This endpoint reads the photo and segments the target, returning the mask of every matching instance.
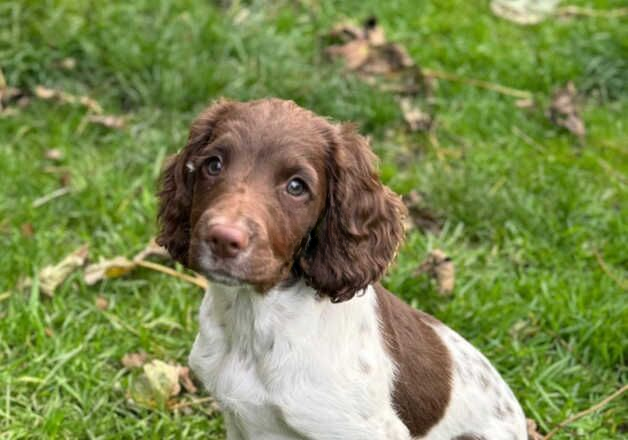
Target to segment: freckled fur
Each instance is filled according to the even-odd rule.
[[[160,225],[158,240],[177,260],[212,279],[199,313],[200,329],[190,355],[190,366],[223,408],[228,439],[388,439],[473,440],[526,439],[525,418],[512,392],[487,360],[464,339],[432,317],[410,308],[377,284],[402,240],[405,209],[398,197],[380,183],[368,143],[351,125],[333,123],[287,101],[271,99],[242,103],[222,100],[206,109],[192,125],[186,147],[169,161],[162,174],[158,217]],[[215,256],[208,244],[208,232],[215,224],[234,226],[248,234],[248,246],[229,258]],[[295,174],[307,180],[310,192],[298,200],[285,195],[285,181]],[[217,155],[224,161],[224,169],[216,176],[204,171],[207,158]]]

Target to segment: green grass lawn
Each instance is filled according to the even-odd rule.
[[[186,411],[141,408],[127,401],[127,385],[138,373],[121,368],[123,354],[143,350],[152,358],[185,364],[196,330],[201,290],[174,278],[145,270],[88,287],[79,271],[70,276],[52,299],[41,296],[36,283],[24,293],[15,284],[88,242],[91,260],[137,253],[155,233],[155,183],[164,157],[182,147],[192,117],[211,100],[223,95],[239,100],[278,95],[340,120],[356,120],[381,157],[384,180],[399,193],[422,192],[429,207],[446,221],[439,236],[412,231],[386,281],[388,287],[413,305],[431,313],[469,339],[493,361],[543,433],[572,414],[590,407],[626,383],[628,242],[628,18],[554,18],[534,27],[523,27],[493,16],[486,1],[448,0],[252,2],[162,1],[103,2],[6,0],[0,3],[0,66],[9,85],[29,91],[39,84],[96,99],[108,113],[129,116],[122,131],[85,123],[85,108],[36,99],[0,124],[0,438],[224,438],[220,416],[208,417],[199,405]],[[572,80],[583,95],[583,117],[589,130],[584,143],[548,122],[542,111],[518,109],[514,98],[459,82],[439,81],[434,96],[439,148],[424,135],[408,133],[394,96],[369,86],[323,58],[321,36],[336,22],[348,17],[359,21],[374,13],[391,39],[404,45],[419,65],[529,91],[544,108],[553,90]],[[625,396],[563,429],[556,439],[611,439],[627,435],[628,404]],[[430,249],[439,247],[452,256],[456,269],[456,290],[451,298],[440,297],[430,279],[412,274]],[[71,176],[71,193],[34,208],[33,201],[60,188],[59,177],[49,166],[65,167]],[[626,6],[623,0],[571,1],[567,3],[604,9]],[[44,156],[51,147],[64,152],[56,163]],[[74,69],[62,68],[60,61],[71,56],[77,61]],[[95,305],[98,295],[110,301],[105,312]],[[32,223],[34,234],[21,230]]]

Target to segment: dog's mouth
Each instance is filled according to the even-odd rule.
[[[249,284],[244,280],[240,278],[233,275],[226,271],[218,269],[208,270],[203,271],[203,275],[211,282],[229,286],[243,286]]]

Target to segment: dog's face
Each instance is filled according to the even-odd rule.
[[[350,127],[335,125],[288,101],[274,99],[242,103],[222,101],[208,108],[192,125],[187,146],[171,160],[163,173],[159,215],[161,226],[158,242],[166,247],[175,259],[205,275],[211,280],[227,284],[249,284],[261,293],[296,276],[303,276],[310,285],[334,300],[344,300],[380,277],[393,256],[402,235],[403,206],[395,195],[381,185],[372,167],[373,157],[365,140]]]

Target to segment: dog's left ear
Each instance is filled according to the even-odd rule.
[[[407,210],[398,196],[381,184],[374,166],[376,158],[364,137],[358,134],[354,126],[346,124],[336,128],[331,137],[327,165],[328,191],[326,207],[320,222],[313,232],[310,241],[301,258],[300,265],[307,283],[323,295],[329,296],[333,302],[346,301],[370,284],[379,280],[394,257],[404,234],[403,219]]]

